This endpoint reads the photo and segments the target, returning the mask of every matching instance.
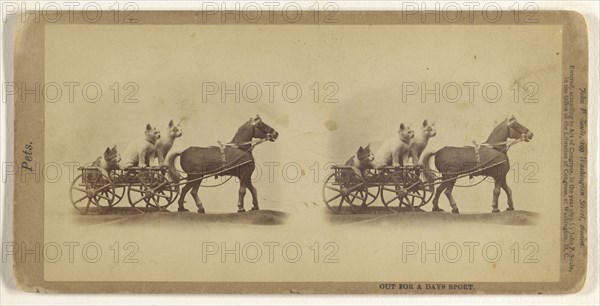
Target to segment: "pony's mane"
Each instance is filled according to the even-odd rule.
[[[252,129],[247,126],[250,125],[250,120],[249,120],[239,127],[236,133],[233,138],[232,137],[231,143],[240,143],[253,140],[252,139],[251,131]],[[245,132],[249,130],[251,132]]]
[[[488,137],[486,141],[486,143],[491,144],[502,142],[507,140],[509,135],[508,132],[508,127],[506,126],[507,122],[508,119],[503,119],[500,123],[496,125]]]

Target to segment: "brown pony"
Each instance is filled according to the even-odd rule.
[[[174,165],[176,157],[180,156],[180,166],[187,175],[188,183],[182,188],[182,192],[178,202],[178,211],[189,211],[184,206],[184,198],[190,189],[199,213],[205,213],[203,205],[198,195],[198,191],[203,177],[215,175],[224,176],[236,176],[240,181],[238,205],[238,212],[244,212],[244,197],[247,189],[251,191],[253,205],[252,210],[259,210],[257,191],[250,180],[255,167],[252,151],[254,147],[253,139],[257,139],[273,141],[278,138],[278,132],[262,121],[260,117],[256,115],[240,127],[230,143],[224,144],[222,148],[218,147],[190,147],[181,152],[175,152],[168,157],[169,176],[177,184],[181,179]]]
[[[444,211],[438,207],[439,197],[443,191],[446,195],[452,208],[452,213],[460,213],[452,194],[452,191],[458,177],[467,174],[474,176],[486,176],[494,178],[495,186],[493,192],[492,212],[499,212],[498,205],[498,200],[500,193],[500,189],[504,189],[508,199],[508,210],[514,210],[512,192],[505,179],[510,167],[507,153],[508,147],[507,139],[520,139],[527,142],[532,139],[533,133],[529,129],[518,123],[514,116],[510,116],[495,127],[485,143],[478,147],[478,149],[469,146],[465,147],[445,147],[435,152],[427,152],[423,158],[423,168],[430,184],[434,180],[432,171],[429,165],[430,156],[435,156],[435,166],[442,176],[442,183],[438,186],[433,199],[433,211]],[[487,167],[487,169],[475,172],[472,170],[483,169]]]

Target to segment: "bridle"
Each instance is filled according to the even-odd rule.
[[[269,141],[274,141],[272,133],[274,130],[272,127],[269,132],[265,130],[265,129],[258,125],[254,119],[250,119],[254,135],[256,135],[256,129],[262,131],[265,135],[264,137],[255,139],[241,143],[223,143],[219,140],[218,143],[222,148],[225,146],[234,147],[241,148],[239,147],[250,145],[250,148],[246,151],[249,151],[258,145],[264,142]],[[257,121],[260,122],[262,121]]]
[[[510,130],[513,129],[518,133],[520,133],[520,137],[513,140],[507,140],[502,142],[494,143],[483,143],[479,144],[473,140],[473,144],[477,147],[483,146],[484,147],[493,148],[499,146],[505,145],[507,147],[501,152],[506,152],[513,145],[526,140],[529,129],[521,125],[519,125],[526,129],[521,131],[513,124],[518,123],[515,118],[507,123],[507,127],[508,135],[510,135]]]
[[[251,122],[253,129],[253,134],[256,135],[256,129],[258,129],[266,135],[262,138],[259,138],[259,139],[267,141],[272,141],[274,140],[272,134],[274,131],[274,129],[272,128],[268,131],[258,124],[258,122],[263,122],[261,121],[254,121],[254,119],[251,119],[252,123]]]
[[[525,129],[522,131],[521,131],[516,127],[514,126],[516,122],[518,124],[517,120],[516,119],[512,119],[514,120],[508,122],[507,126],[509,130],[509,136],[510,134],[510,129],[514,129],[517,133],[520,133],[520,137],[518,138],[519,142],[521,141],[525,141],[527,137],[527,134],[529,134],[529,129],[519,124],[520,128],[521,127]]]

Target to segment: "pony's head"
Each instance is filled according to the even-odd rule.
[[[253,137],[256,138],[266,139],[270,141],[274,141],[278,136],[279,135],[277,131],[267,124],[263,122],[259,115],[257,114],[256,116],[250,119],[250,122],[254,130],[254,134]]]
[[[527,142],[528,142],[532,139],[533,135],[533,134],[529,129],[518,122],[514,116],[515,115],[510,115],[512,116],[507,117],[504,123],[508,126],[509,130],[509,136],[507,137],[514,139],[519,139],[519,138]]]

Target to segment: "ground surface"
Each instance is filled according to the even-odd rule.
[[[455,224],[462,223],[481,223],[511,225],[531,225],[535,224],[539,214],[532,212],[519,210],[494,213],[466,213],[454,214],[450,212],[433,212],[420,210],[410,211],[402,211],[399,213],[394,213],[383,207],[368,207],[358,212],[343,214],[337,214],[329,213],[328,220],[334,224],[391,224],[414,223],[433,223],[438,224],[451,223]]]
[[[419,209],[414,211],[404,210],[399,213],[395,213],[384,207],[375,206],[352,212],[349,208],[341,213],[335,214],[326,209],[315,208],[320,211],[319,215],[323,215],[329,224],[379,224],[383,225],[432,224],[441,225],[447,223],[455,224],[468,223],[474,223],[523,226],[536,224],[539,215],[534,212],[519,210],[494,213],[473,213],[465,212],[458,214],[454,214],[448,211],[442,212],[432,212]],[[288,213],[272,210],[249,211],[242,213],[213,213],[199,214],[194,211],[186,212],[168,212],[170,211],[147,213],[140,213],[128,207],[115,208],[102,214],[75,215],[76,222],[83,224],[143,225],[143,226],[174,223],[185,224],[230,224],[275,225],[286,224],[288,217]],[[315,218],[319,216],[311,216]]]
[[[192,211],[188,212],[167,212],[139,213],[130,208],[113,208],[113,210],[99,215],[79,215],[75,216],[77,222],[91,224],[137,225],[145,225],[175,223],[200,223],[204,224],[209,223],[231,223],[261,225],[277,225],[285,223],[288,214],[283,212],[271,210],[250,211],[242,213],[214,213],[200,214]]]

